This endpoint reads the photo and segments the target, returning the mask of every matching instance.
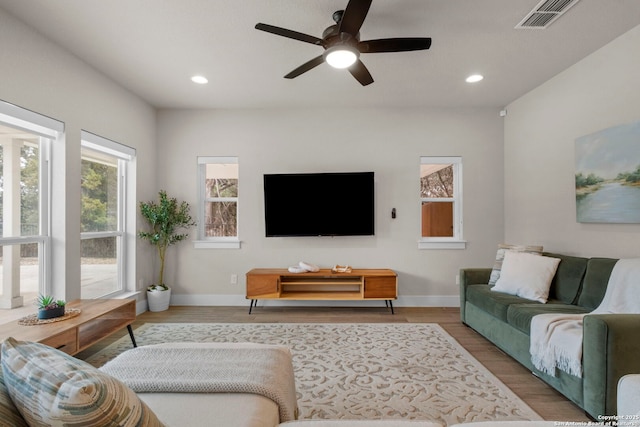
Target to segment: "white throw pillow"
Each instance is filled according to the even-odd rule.
[[[517,252],[507,251],[503,259],[501,274],[495,285],[491,290],[501,292],[544,303],[547,301],[551,282],[557,269],[560,259],[554,258],[522,252]]]
[[[543,252],[543,246],[525,245],[518,245],[506,244],[502,243],[504,244],[499,244],[493,268],[490,277],[488,285],[492,286],[495,285],[500,276],[504,255],[507,251],[524,252],[539,254]]]

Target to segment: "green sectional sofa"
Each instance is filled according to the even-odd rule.
[[[534,315],[545,313],[588,313],[597,308],[604,296],[610,274],[617,260],[609,258],[587,258],[548,253],[542,255],[560,259],[550,290],[548,302],[544,304],[504,293],[494,292],[488,284],[492,268],[466,268],[460,270],[460,309],[462,322],[474,329],[583,409],[596,420],[599,415],[616,415],[617,382],[624,374],[640,373],[640,314],[597,314],[585,316],[583,327],[583,378],[576,377],[559,370],[552,376],[535,369],[531,361],[529,350],[531,320]]]

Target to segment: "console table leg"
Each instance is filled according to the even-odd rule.
[[[133,331],[131,325],[127,325],[128,332],[129,334],[134,348],[137,347],[137,343],[136,343]]]
[[[253,299],[250,302],[249,314],[253,313],[252,312],[252,308],[257,305],[257,300]]]

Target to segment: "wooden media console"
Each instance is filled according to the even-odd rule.
[[[394,314],[392,300],[397,299],[397,275],[393,270],[385,269],[355,269],[347,273],[334,272],[329,269],[322,269],[317,272],[292,273],[285,269],[256,268],[246,273],[246,298],[251,300],[249,314],[259,299],[298,300],[383,300]]]

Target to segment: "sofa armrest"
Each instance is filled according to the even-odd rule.
[[[464,268],[459,270],[459,281],[460,313],[461,321],[465,324],[465,311],[466,293],[466,289],[469,285],[478,284],[488,284],[491,274],[492,268]]]
[[[640,342],[637,338],[637,334],[640,327],[640,314],[595,314],[585,316],[583,326],[584,335],[583,340],[583,373],[584,409],[596,419],[599,415],[617,415],[617,385],[620,378],[627,374],[640,372]]]

